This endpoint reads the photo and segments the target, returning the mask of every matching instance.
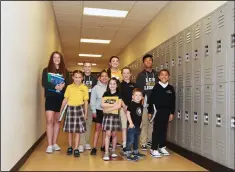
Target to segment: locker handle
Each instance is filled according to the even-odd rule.
[[[209,117],[208,113],[204,113],[204,125],[208,125],[209,123]]]
[[[209,56],[209,49],[207,44],[205,47],[205,57]]]
[[[217,43],[217,53],[221,52],[221,40],[218,40]]]
[[[197,123],[198,119],[198,115],[197,112],[194,112],[194,123]]]
[[[194,50],[194,55],[195,53],[194,59],[196,60],[198,57],[198,50],[196,50],[198,49]]]
[[[165,67],[168,68],[168,62],[166,62]]]
[[[189,60],[189,54],[187,53],[185,57],[186,58],[186,62],[190,61]]]
[[[177,113],[177,118],[180,119],[181,117],[181,113],[179,109]]]
[[[174,65],[174,59],[172,59],[172,68]]]
[[[181,65],[181,56],[179,56],[178,59],[178,65]]]
[[[189,119],[189,112],[187,111],[185,111],[185,121],[188,121]]]
[[[220,114],[216,114],[216,127],[221,127],[221,115]]]
[[[235,117],[231,117],[231,128],[234,129],[235,129]]]
[[[231,48],[235,47],[235,33],[231,35]]]

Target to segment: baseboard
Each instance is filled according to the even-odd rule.
[[[167,147],[171,150],[182,156],[195,163],[208,170],[208,171],[215,172],[234,172],[234,170],[224,166],[218,163],[204,157],[198,154],[181,147],[173,143],[169,142],[167,142]]]
[[[15,165],[10,171],[19,171],[19,170],[27,160],[33,152],[38,145],[46,136],[46,131],[31,147],[25,154]]]

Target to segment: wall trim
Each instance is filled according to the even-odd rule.
[[[216,162],[206,158],[198,154],[181,147],[173,143],[167,141],[167,147],[171,150],[182,156],[191,161],[208,170],[214,172],[234,172],[234,170],[224,166]]]
[[[45,131],[42,135],[31,147],[25,154],[14,166],[10,171],[19,171],[20,169],[24,164],[36,148],[39,144],[46,136],[46,132]]]

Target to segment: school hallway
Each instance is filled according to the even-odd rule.
[[[234,171],[234,142],[235,120],[234,110],[235,102],[234,79],[235,67],[234,57],[235,37],[234,25],[235,17],[234,1],[27,1],[1,1],[1,125],[1,171],[228,171]],[[121,80],[123,74],[121,70],[125,67],[131,68],[131,81],[136,82],[139,72],[143,73],[146,90],[150,90],[154,87],[157,76],[147,74],[143,58],[146,54],[150,55],[152,61],[151,71],[158,72],[163,69],[167,69],[170,74],[169,84],[173,86],[176,96],[174,119],[168,124],[166,149],[170,151],[170,156],[164,156],[160,158],[153,158],[150,154],[150,150],[142,151],[139,144],[140,151],[147,156],[137,162],[128,161],[125,157],[120,155],[121,148],[117,147],[118,158],[107,161],[102,160],[103,154],[98,146],[96,156],[91,156],[88,150],[81,154],[79,158],[66,155],[68,144],[67,133],[62,132],[63,122],[61,125],[58,143],[62,150],[49,154],[45,153],[48,145],[46,134],[48,121],[45,110],[47,106],[45,88],[42,83],[44,69],[54,63],[55,73],[67,72],[66,84],[73,84],[72,75],[76,69],[85,73],[84,63],[88,62],[91,66],[91,75],[100,80],[100,72],[104,70],[109,71],[111,77],[115,73],[119,74],[117,80]],[[56,51],[62,54],[59,58],[59,65],[54,61],[52,53]],[[52,86],[54,94],[63,93],[63,87]],[[112,56],[119,57],[116,67],[109,61]],[[50,102],[50,106],[61,107],[63,96],[60,102]],[[94,127],[93,123],[90,146],[93,146]],[[122,143],[121,132],[118,132],[118,143]],[[45,81],[49,83],[49,69]],[[146,130],[146,137],[150,134]],[[93,89],[88,87],[89,91]]]

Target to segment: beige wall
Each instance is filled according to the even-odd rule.
[[[121,63],[120,66],[122,67],[129,64],[137,58],[139,58],[152,49],[162,43],[186,28],[198,20],[211,12],[226,2],[227,1],[170,1],[162,10],[152,21],[149,25],[142,30],[129,44],[119,55]]]
[[[50,53],[55,50],[60,50],[61,48],[60,42],[58,34],[51,2],[36,1],[26,2],[23,1],[19,2],[9,2],[5,1],[1,3],[1,17],[2,21],[1,36],[2,34],[1,43],[2,52],[1,57],[1,89],[2,87],[1,96],[1,170],[7,171],[11,169],[22,157],[36,141],[45,131],[45,124],[44,101],[43,90],[41,84],[41,72],[48,62]]]

